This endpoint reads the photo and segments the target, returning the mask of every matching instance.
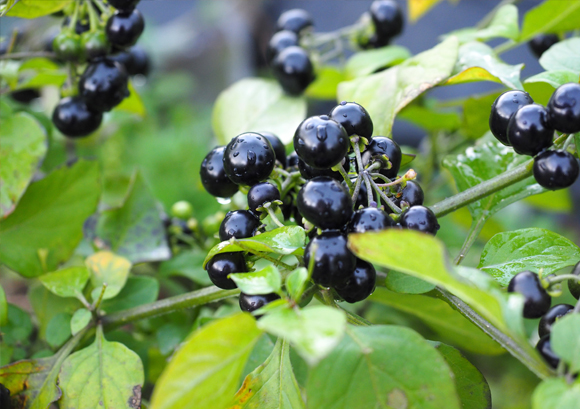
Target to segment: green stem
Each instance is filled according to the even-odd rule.
[[[98,30],[99,26],[99,18],[95,9],[92,0],[91,2],[90,0],[86,2],[87,6],[87,9],[89,16],[90,31],[94,31]]]
[[[563,281],[574,280],[580,283],[580,276],[579,276],[572,274],[560,274],[562,275],[552,276],[546,279],[546,280],[549,284],[553,284],[558,283]]]
[[[391,209],[394,213],[399,214],[403,211],[381,190],[381,188],[369,177],[370,184],[371,184],[374,189],[386,203]]]
[[[347,185],[349,190],[352,190],[354,186],[343,166],[342,163],[340,163],[333,168],[334,169],[338,170],[341,175],[345,181],[345,182]]]
[[[346,314],[347,322],[354,325],[361,326],[370,326],[372,325],[369,321],[362,317],[345,309],[339,305],[336,305],[338,309],[343,311]]]
[[[52,59],[56,58],[56,54],[52,52],[38,52],[30,52],[8,53],[0,56],[0,60],[17,60],[33,58],[47,58]]]
[[[372,191],[373,191],[371,183],[371,179],[367,172],[364,172],[363,175],[364,182],[366,186],[367,190],[367,196],[368,208],[372,207],[373,197]]]
[[[232,243],[239,247],[245,251],[252,254],[271,262],[277,265],[277,266],[281,266],[285,268],[290,271],[294,270],[296,266],[291,266],[281,261],[248,247],[238,240],[234,239],[230,239]]]
[[[279,227],[285,227],[285,226],[277,217],[275,213],[270,206],[266,207],[265,208],[268,214],[274,223]]]

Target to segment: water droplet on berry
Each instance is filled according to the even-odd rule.
[[[237,151],[233,153],[233,157],[237,157],[239,154],[239,152]]]
[[[323,141],[327,139],[327,134],[326,127],[323,125],[321,125],[317,127],[317,138],[319,141]]]
[[[343,106],[347,104],[347,102],[345,101],[341,101],[340,104],[341,105]]]
[[[249,150],[247,153],[247,159],[249,164],[255,164],[256,160],[256,155],[253,151]]]

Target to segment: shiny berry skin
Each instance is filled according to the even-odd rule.
[[[261,224],[258,218],[248,210],[235,210],[227,213],[220,226],[219,231],[219,237],[221,241],[225,241],[231,238],[241,239],[251,237],[253,236],[258,228]]]
[[[578,160],[571,154],[566,151],[556,150],[558,151],[549,150],[541,153],[534,159],[534,164],[533,169],[534,177],[539,185],[550,190],[556,190],[566,188],[572,185],[578,177],[580,172],[580,168],[578,164]]]
[[[347,230],[350,233],[363,233],[367,231],[377,231],[384,230],[395,225],[395,223],[384,210],[376,208],[368,207],[355,211],[351,220],[348,225]]]
[[[298,126],[293,139],[294,148],[300,158],[308,165],[314,168],[321,169],[328,169],[338,164],[344,159],[348,152],[350,145],[348,135],[344,127],[337,122],[331,119],[326,115],[310,117],[306,119]]]
[[[122,51],[116,54],[108,56],[108,58],[121,64],[124,66],[129,76],[140,75],[148,76],[150,69],[150,61],[147,53],[140,45],[135,45],[126,51]]]
[[[230,141],[226,147],[223,159],[223,164],[226,172],[231,181],[239,185],[253,185],[268,178],[274,168],[276,158],[275,153],[268,139],[257,133],[244,133],[237,136]]]
[[[287,94],[295,96],[301,95],[308,85],[315,80],[314,68],[307,51],[300,47],[296,46],[290,46],[281,51],[274,59],[272,63],[273,76],[277,79],[280,85]]]
[[[551,347],[550,335],[546,335],[540,339],[537,344],[536,348],[542,357],[552,368],[557,369],[560,359],[554,352]]]
[[[215,255],[207,264],[205,268],[208,273],[209,277],[213,284],[222,289],[234,289],[237,287],[234,281],[227,277],[230,274],[247,272],[247,268],[245,258],[243,252],[233,252],[229,253],[220,253]]]
[[[256,214],[259,214],[258,208],[263,206],[266,203],[272,202],[276,200],[280,200],[281,198],[279,189],[274,185],[270,183],[266,182],[262,182],[255,185],[248,191],[247,198],[248,206],[250,210]]]
[[[326,176],[339,181],[344,180],[342,176],[339,171],[334,171],[330,168],[326,169],[317,169],[312,167],[308,165],[298,157],[298,168],[302,177],[307,180],[312,179],[316,177],[322,176]]]
[[[400,207],[403,202],[406,202],[409,206],[413,206],[422,205],[424,201],[424,193],[421,187],[418,182],[411,180],[412,181],[407,181],[406,185],[403,189],[400,197],[399,197],[394,201],[396,205]]]
[[[390,179],[395,179],[400,168],[402,157],[402,153],[398,144],[390,138],[382,136],[375,136],[362,154],[362,163],[366,166],[375,161],[380,161],[383,165],[384,168],[379,171],[381,174]],[[391,169],[386,169],[387,163],[383,156],[383,155],[387,157],[392,165]]]
[[[283,30],[274,34],[270,40],[266,51],[266,55],[267,61],[271,61],[282,51],[287,48],[291,46],[299,46],[299,40],[298,36],[295,32],[287,30]]]
[[[305,10],[301,9],[292,9],[282,13],[278,19],[277,24],[277,31],[288,30],[294,32],[298,34],[303,30],[313,26],[313,22],[311,17],[309,13]]]
[[[207,192],[216,197],[222,197],[224,198],[233,196],[238,190],[238,186],[229,179],[223,165],[223,159],[225,148],[225,146],[215,148],[210,152],[206,156],[201,164],[200,173],[201,180],[204,187]]]
[[[404,21],[402,10],[394,0],[374,0],[370,7],[370,13],[376,32],[378,38],[388,40],[398,35],[402,32]]]
[[[434,213],[429,208],[419,205],[410,207],[401,214],[399,221],[400,225],[405,228],[435,235],[439,229],[440,226]]]
[[[108,3],[113,7],[118,10],[129,11],[134,9],[139,2],[139,0],[107,0]]]
[[[322,233],[322,234],[313,238],[306,246],[304,256],[305,266],[309,267],[311,258],[314,257],[312,275],[312,279],[314,283],[327,287],[334,287],[343,285],[352,275],[356,266],[356,258],[350,251],[347,246],[347,240],[346,236],[335,230],[331,230]],[[313,253],[314,247],[316,252]]]
[[[554,130],[550,125],[548,113],[543,106],[536,104],[531,104],[520,108],[511,118],[508,123],[507,134],[509,142],[517,153],[533,156],[552,145]]]
[[[567,133],[573,133],[580,132],[580,84],[576,83],[567,83],[557,88],[550,98],[547,107],[551,126],[560,132]]]
[[[497,97],[497,98],[492,105],[489,120],[489,126],[492,133],[501,143],[507,146],[510,146],[507,136],[507,131],[509,120],[515,112],[522,107],[534,103],[534,102],[528,93],[520,91],[507,91]]]
[[[357,258],[355,270],[349,279],[343,284],[335,287],[336,293],[342,297],[347,303],[353,303],[365,300],[374,291],[376,283],[376,271],[373,265]]]
[[[577,299],[580,299],[580,282],[576,280],[568,280],[568,288],[572,296]],[[574,268],[570,274],[573,274],[577,276],[580,276],[580,262],[576,264]]]
[[[290,171],[294,171],[298,170],[299,162],[301,162],[300,158],[298,156],[295,151],[292,151],[291,153],[286,156],[286,164],[285,166],[286,170]]]
[[[343,101],[331,110],[329,114],[330,119],[334,120],[343,126],[347,132],[348,136],[356,135],[371,139],[373,131],[373,123],[369,114],[364,107],[354,102],[349,102]]]
[[[91,110],[80,96],[63,98],[58,104],[53,112],[52,121],[59,131],[65,135],[71,137],[79,137],[86,136],[98,129],[102,121],[102,113]]]
[[[81,35],[81,46],[84,58],[89,61],[102,57],[105,57],[110,51],[110,45],[105,35],[102,31],[94,31],[96,32],[89,31]]]
[[[109,18],[106,25],[105,32],[111,44],[119,48],[124,48],[132,46],[135,44],[143,32],[145,24],[142,14],[136,9],[128,11],[118,10]]]
[[[554,323],[565,315],[572,312],[574,308],[574,306],[567,304],[557,304],[548,310],[546,314],[541,317],[538,328],[538,333],[540,337],[544,337],[544,336],[549,334]]]
[[[523,271],[513,276],[508,285],[507,291],[510,293],[515,292],[522,294],[525,300],[524,304],[523,313],[524,318],[539,318],[546,313],[550,308],[551,302],[551,298],[543,287],[537,274],[530,271]]]
[[[55,37],[52,44],[52,48],[55,54],[57,59],[63,61],[78,61],[82,54],[80,36],[75,33],[72,33],[68,31],[63,31]]]
[[[128,77],[124,67],[118,63],[104,58],[89,64],[80,78],[79,83],[79,93],[86,101],[88,106],[95,111],[104,112],[109,111],[120,103],[125,97],[129,96],[128,85]]]
[[[11,407],[10,396],[10,390],[7,389],[4,385],[0,383],[0,407],[3,408],[9,409]]]
[[[533,54],[538,58],[553,45],[559,42],[560,38],[555,34],[540,34],[531,39],[528,43],[528,45]]]
[[[352,209],[353,205],[349,192],[337,181],[328,177],[323,176],[312,179],[305,183],[300,190],[297,197],[296,203],[298,210],[303,217],[311,223],[322,229],[342,229],[348,222],[351,218],[353,213]]]
[[[278,294],[274,293],[259,295],[251,295],[243,293],[240,293],[239,300],[239,305],[241,310],[245,312],[253,312],[275,300],[280,299],[280,297]]]
[[[286,165],[286,149],[283,143],[278,136],[270,132],[260,131],[258,133],[267,139],[270,143],[275,153],[276,160],[280,162],[285,169]]]

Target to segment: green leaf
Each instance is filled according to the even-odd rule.
[[[17,208],[7,218],[0,222],[0,242],[9,244],[0,245],[0,260],[11,269],[28,278],[37,277],[45,272],[55,270],[59,264],[69,259],[82,238],[83,223],[96,209],[100,192],[98,163],[80,160],[71,167],[64,167],[56,170],[40,181],[32,183],[22,197]]]
[[[63,345],[68,339],[71,335],[71,320],[72,316],[67,313],[59,313],[52,318],[48,324],[46,331],[46,341],[51,347],[55,349]]]
[[[237,286],[243,293],[252,295],[257,294],[281,293],[281,276],[277,267],[273,265],[269,265],[264,268],[255,272],[230,274],[229,277],[235,282]]]
[[[8,345],[14,345],[21,342],[26,342],[32,332],[33,326],[29,314],[13,304],[8,303],[7,310],[8,321],[6,325],[2,327],[2,342]]]
[[[40,276],[39,281],[50,291],[54,294],[61,297],[77,297],[82,294],[82,292],[90,276],[88,269],[84,266],[80,267],[70,267]]]
[[[478,268],[493,276],[501,285],[506,286],[514,275],[525,270],[539,271],[540,267],[544,269],[544,274],[548,275],[565,267],[575,265],[580,259],[580,248],[568,239],[548,230],[537,228],[528,228],[519,230],[499,233],[492,237],[488,242],[482,252]]]
[[[433,48],[417,55],[396,66],[381,72],[364,77],[341,83],[338,89],[338,100],[355,101],[365,107],[373,119],[375,134],[389,136],[395,116],[398,112],[426,90],[433,87],[448,78],[451,73],[457,59],[458,43],[456,37],[451,37]]]
[[[157,299],[159,292],[159,282],[155,278],[146,276],[133,276],[128,278],[124,287],[114,299],[104,301],[101,305],[101,309],[109,313],[115,312],[132,308],[155,301]]]
[[[42,284],[32,285],[28,293],[28,299],[34,311],[35,316],[39,324],[39,335],[41,339],[46,339],[46,330],[49,323],[56,314],[63,313],[67,313],[71,315],[83,305],[75,298],[62,298],[55,295],[46,289]]]
[[[93,408],[123,408],[130,409],[139,408],[141,403],[141,389],[144,382],[144,376],[143,365],[138,355],[119,342],[108,342],[104,337],[99,326],[95,341],[92,345],[71,355],[64,361],[59,377],[59,384],[63,393],[59,403],[60,409]]]
[[[285,284],[286,290],[290,296],[292,300],[299,301],[305,289],[308,282],[309,278],[308,270],[304,267],[299,267],[289,274],[286,279]]]
[[[206,253],[198,248],[191,251],[184,250],[179,253],[170,259],[161,263],[159,270],[160,274],[168,276],[182,276],[187,278],[204,287],[212,285],[212,283],[208,276],[207,272],[203,269],[203,265]]]
[[[420,294],[428,292],[434,289],[436,286],[416,277],[401,273],[397,271],[388,271],[385,282],[386,288],[394,292],[409,294]]]
[[[131,81],[129,81],[128,88],[129,92],[130,92],[129,96],[124,99],[115,109],[117,111],[122,111],[138,115],[142,118],[145,118],[147,112],[142,100],[140,96],[135,89]]]
[[[83,308],[76,311],[75,312],[70,322],[70,330],[73,336],[75,335],[88,325],[91,320],[92,316],[91,312],[85,308]]]
[[[279,308],[262,317],[258,322],[258,327],[276,336],[281,337],[289,341],[307,363],[314,365],[330,353],[339,342],[343,335],[346,327],[346,318],[343,312],[337,309],[326,306],[314,306],[298,310],[290,308]]]
[[[167,355],[173,352],[178,345],[185,339],[191,330],[190,325],[183,325],[175,323],[167,323],[159,328],[156,333],[156,339],[159,346],[159,350],[163,355]]]
[[[569,371],[572,373],[577,373],[580,369],[580,315],[576,314],[569,314],[558,319],[552,328],[550,338],[551,347],[555,354],[559,356],[563,361],[569,365]]]
[[[462,45],[459,49],[459,53],[458,60],[453,72],[454,74],[445,84],[450,85],[478,81],[491,81],[501,83],[510,88],[523,90],[523,86],[520,80],[520,74],[524,64],[512,65],[507,64],[500,60],[494,52],[492,48],[485,44],[477,42],[470,42]]]
[[[439,130],[443,130],[451,132],[459,128],[460,124],[460,118],[458,114],[454,112],[440,112],[415,105],[410,105],[405,108],[397,115],[397,119],[401,119],[412,123],[429,131]]]
[[[292,369],[289,352],[289,344],[283,340],[278,339],[274,349],[266,361],[246,377],[241,387],[236,394],[231,408],[264,409],[298,409],[305,408],[301,393]]]
[[[27,113],[20,112],[2,119],[0,125],[2,129],[0,135],[0,171],[0,218],[5,217],[13,211],[20,198],[26,189],[40,162],[45,155],[47,150],[46,136],[44,130],[36,120]]]
[[[18,0],[10,9],[10,2],[3,10],[0,6],[0,11],[1,15],[31,19],[40,17],[54,13],[61,10],[73,1],[71,0],[53,0],[49,1],[43,0]]]
[[[345,78],[348,80],[366,76],[374,73],[378,70],[386,68],[390,66],[396,65],[411,57],[411,54],[407,48],[399,46],[393,45],[392,46],[382,47],[378,49],[361,51],[354,54],[347,60],[345,67]]]
[[[159,261],[169,259],[171,255],[162,221],[160,217],[156,201],[150,192],[141,175],[137,173],[134,177],[127,196],[122,206],[102,212],[97,223],[97,236],[106,246],[117,254],[127,258],[133,263]]]
[[[450,32],[447,36],[457,36],[461,43],[465,43],[478,40],[481,41],[487,41],[494,38],[506,38],[508,39],[517,40],[520,34],[519,32],[518,19],[518,11],[517,7],[511,4],[507,4],[498,9],[489,25],[484,29],[468,28],[462,29]]]
[[[344,80],[343,72],[338,68],[331,66],[323,66],[316,70],[316,77],[314,82],[309,85],[305,91],[305,95],[312,98],[334,100],[336,97],[336,90],[339,83]]]
[[[225,241],[216,245],[210,250],[205,259],[203,265],[204,267],[214,255],[225,252],[229,252],[244,251],[245,248],[259,252],[270,253],[274,253],[286,255],[293,254],[302,254],[306,240],[306,236],[303,228],[299,226],[284,226],[250,238],[234,240],[235,242]],[[234,243],[239,242],[240,245]]]
[[[461,128],[463,134],[472,139],[480,139],[485,133],[489,131],[489,113],[491,105],[500,94],[501,93],[493,93],[493,94],[481,96],[474,96],[467,98],[463,105],[463,118]]]
[[[533,409],[576,409],[580,400],[580,384],[576,382],[569,385],[564,378],[550,378],[543,381],[535,390],[532,399],[532,405]]]
[[[370,298],[371,301],[378,302],[417,317],[443,339],[462,349],[476,354],[495,355],[505,353],[504,349],[474,324],[443,301],[432,297],[420,295],[400,294],[389,291],[383,288],[377,288]]]
[[[438,352],[441,354],[453,372],[457,391],[463,408],[476,409],[491,409],[492,405],[491,394],[488,384],[481,372],[474,366],[456,349],[447,345],[439,343],[433,343]]]
[[[274,133],[286,144],[290,143],[297,127],[306,116],[306,101],[304,97],[292,97],[286,95],[276,81],[254,78],[248,78],[237,82],[222,92],[218,97],[214,106],[212,116],[212,124],[214,132],[220,144],[225,145],[233,138],[241,133],[267,131]]]
[[[342,341],[327,358],[311,370],[306,389],[309,407],[320,409],[343,408],[389,408],[456,409],[460,408],[451,370],[439,353],[426,341],[414,331],[403,327],[391,326],[374,326],[370,327],[349,327]]]
[[[251,315],[244,313],[214,321],[192,333],[172,358],[159,379],[153,392],[150,409],[180,409],[188,407],[199,409],[215,409],[225,407],[231,400],[238,387],[238,380],[253,347],[262,333],[256,326],[256,321]]]
[[[560,190],[550,191],[537,195],[526,198],[524,202],[536,208],[546,211],[565,213],[571,212],[573,210],[573,206],[569,189],[562,189]]]
[[[580,38],[572,38],[558,42],[543,53],[539,61],[543,68],[544,68],[548,71],[567,71],[576,74],[576,77],[570,82],[578,82],[578,76],[580,76]],[[580,6],[578,6],[579,11],[578,15],[580,16]]]
[[[0,327],[7,325],[8,321],[8,305],[5,292],[2,286],[0,284]]]
[[[118,295],[125,285],[132,265],[130,261],[125,258],[116,255],[110,252],[102,251],[94,254],[88,257],[85,262],[91,273],[91,282],[94,288],[92,294],[93,302],[98,299],[103,285],[106,283],[107,287],[103,296],[103,300],[110,299]]]
[[[574,30],[580,28],[580,3],[576,1],[546,0],[536,7],[527,12],[524,17],[520,39],[520,43],[529,40],[539,34],[544,33],[557,33]]]
[[[543,82],[548,84],[555,88],[567,83],[574,82],[580,82],[580,74],[576,72],[569,71],[563,70],[558,71],[546,71],[533,76],[528,78],[524,82],[525,84],[539,82]]]

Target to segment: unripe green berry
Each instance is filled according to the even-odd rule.
[[[65,61],[76,61],[80,59],[82,53],[81,48],[80,36],[73,32],[67,31],[63,31],[57,35],[53,41],[53,49],[58,59]]]
[[[83,53],[83,58],[89,61],[96,58],[105,56],[109,54],[111,46],[104,32],[102,31],[88,31],[81,34],[81,46]]]
[[[171,210],[171,216],[186,220],[193,216],[193,208],[191,204],[187,201],[178,201],[173,204]]]

